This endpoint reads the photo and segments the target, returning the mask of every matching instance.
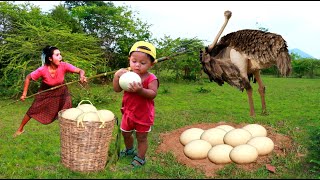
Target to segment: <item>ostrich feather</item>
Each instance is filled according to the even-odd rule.
[[[266,32],[259,30],[255,30],[246,29],[233,32],[226,35],[220,39],[216,46],[219,49],[218,52],[219,53],[223,47],[227,47],[235,49],[235,50],[244,54],[252,61],[254,61],[259,65],[259,69],[263,69],[271,67],[272,65],[276,65],[280,72],[282,76],[287,76],[291,73],[291,68],[290,64],[291,62],[288,51],[286,41],[282,37],[282,36],[274,33]],[[215,56],[216,52],[212,51],[211,56]]]
[[[204,71],[209,77],[210,81],[214,81],[221,86],[226,82],[242,91],[246,88],[250,110],[250,115],[255,116],[254,106],[253,102],[252,93],[253,90],[250,84],[250,79],[254,78],[254,82],[258,82],[259,87],[258,90],[261,98],[262,114],[267,114],[265,99],[265,87],[261,79],[260,70],[268,68],[274,65],[276,65],[281,75],[288,76],[291,71],[291,61],[286,42],[281,35],[273,33],[256,30],[245,29],[230,33],[222,37],[218,43],[218,40],[231,16],[231,12],[226,10],[224,14],[225,18],[225,21],[212,44],[205,48],[205,51],[201,51],[200,60]]]
[[[248,59],[248,64],[247,75],[252,77],[251,72],[271,67],[272,65],[276,65],[282,75],[287,76],[291,71],[291,61],[285,40],[279,35],[273,33],[256,30],[245,29],[230,33],[222,37],[218,43],[213,48],[209,53],[207,46],[204,52],[202,52],[201,61],[204,72],[209,76],[210,81],[214,81],[221,86],[226,82],[230,85],[235,87],[242,91],[251,87],[249,80],[242,76],[238,66],[231,61],[230,54],[230,50],[233,49],[239,52]]]

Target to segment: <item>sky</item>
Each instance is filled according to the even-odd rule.
[[[154,38],[161,38],[165,35],[169,36],[174,39],[179,37],[182,38],[197,38],[202,40],[206,46],[212,43],[224,22],[224,11],[228,10],[232,12],[232,16],[222,34],[221,37],[229,33],[243,29],[257,29],[261,27],[267,28],[269,32],[275,33],[281,35],[286,41],[289,49],[297,48],[307,53],[315,58],[320,59],[320,47],[317,42],[320,42],[320,24],[318,19],[320,15],[318,10],[320,6],[320,1],[112,1],[117,6],[127,6],[144,22],[151,25],[149,29],[152,33]],[[48,11],[64,1],[30,1],[30,3],[38,6],[44,11]]]

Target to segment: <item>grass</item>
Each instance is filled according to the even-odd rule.
[[[43,125],[32,119],[25,127],[25,133],[14,139],[12,136],[21,122],[22,118],[32,102],[32,98],[6,106],[14,100],[4,99],[0,101],[1,110],[0,115],[0,179],[15,179],[68,179],[78,178],[83,179],[131,179],[135,178],[152,179],[164,178],[183,179],[190,178],[201,179],[205,178],[204,173],[179,163],[171,153],[155,153],[157,147],[161,141],[160,134],[171,131],[189,125],[200,123],[216,123],[221,121],[237,123],[255,123],[264,124],[274,128],[279,133],[292,137],[295,145],[294,150],[285,157],[272,157],[272,163],[277,169],[277,173],[270,173],[262,167],[254,171],[247,172],[231,164],[220,170],[215,178],[269,178],[273,179],[288,178],[319,178],[319,158],[314,144],[320,142],[314,139],[315,132],[320,126],[320,84],[318,79],[275,78],[264,76],[263,80],[266,86],[266,101],[268,116],[260,116],[261,110],[260,98],[257,89],[257,84],[253,84],[256,115],[255,119],[249,116],[249,109],[246,92],[242,92],[226,84],[221,87],[205,79],[197,82],[186,82],[162,81],[161,76],[158,95],[155,100],[156,110],[156,117],[154,126],[149,136],[149,148],[147,154],[148,161],[145,167],[134,171],[128,171],[122,170],[131,163],[131,158],[121,158],[115,165],[108,163],[104,171],[90,173],[72,172],[60,163],[60,133],[58,120],[48,125]],[[120,109],[122,94],[113,92],[111,84],[105,85],[91,85],[85,88],[75,85],[70,86],[73,99],[74,107],[82,100],[87,98],[99,109],[107,109],[112,111],[117,117],[121,118]],[[115,152],[115,142],[110,142],[109,157]],[[116,125],[113,134],[116,134]]]

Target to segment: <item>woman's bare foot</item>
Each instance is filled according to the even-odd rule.
[[[13,136],[14,138],[22,134],[23,132],[24,134],[24,130],[21,131],[17,130],[14,134]]]

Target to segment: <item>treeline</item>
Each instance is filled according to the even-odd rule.
[[[0,7],[0,95],[5,96],[18,97],[21,92],[25,76],[40,66],[41,66],[41,51],[47,45],[56,46],[61,50],[64,60],[86,70],[87,77],[98,74],[115,70],[121,68],[128,67],[128,56],[129,48],[137,41],[142,40],[152,42],[157,48],[157,58],[173,55],[173,53],[189,51],[178,56],[169,61],[156,64],[154,68],[155,73],[159,74],[163,71],[172,71],[175,79],[188,79],[197,80],[203,75],[199,59],[199,50],[207,45],[202,40],[195,38],[189,39],[181,38],[173,39],[169,36],[165,35],[158,39],[154,38],[152,33],[149,29],[151,25],[139,19],[135,13],[127,6],[115,6],[113,2],[97,1],[63,1],[63,4],[56,6],[49,12],[42,12],[40,8],[29,3],[21,4],[15,4],[9,1],[1,1]],[[319,64],[313,63],[312,69],[309,67],[305,68],[303,62],[293,60],[293,66],[294,74],[300,74],[296,76],[314,75],[311,77],[318,77]],[[34,93],[37,89],[39,81],[31,84],[30,93]],[[103,79],[96,79],[94,83],[101,83],[112,78],[111,76]],[[71,75],[67,77],[67,81],[75,80],[79,77]]]
[[[291,58],[291,62],[292,70],[291,77],[298,78],[320,78],[320,60],[311,58],[303,58],[298,55],[294,53],[292,53],[290,54]],[[262,74],[265,74],[277,76],[279,77],[280,75],[275,66],[274,67],[270,67],[272,68],[262,70]]]

